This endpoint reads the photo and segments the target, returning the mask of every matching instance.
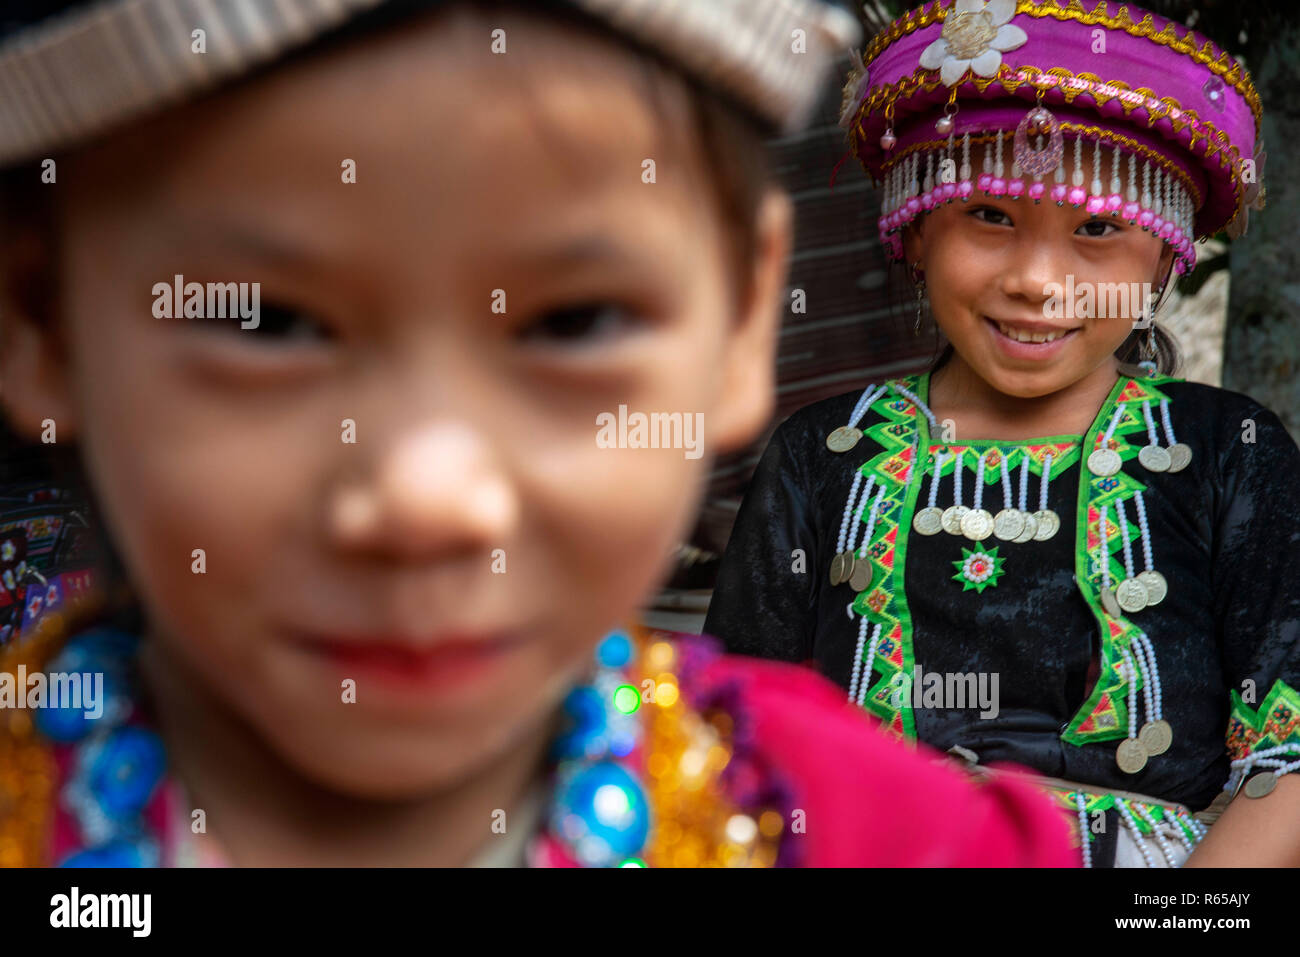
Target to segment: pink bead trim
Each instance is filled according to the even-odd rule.
[[[966,179],[958,183],[940,184],[918,196],[908,197],[900,208],[878,219],[880,239],[894,261],[901,261],[904,257],[901,230],[921,212],[937,208],[959,198],[967,201],[977,189],[989,195],[1029,196],[1038,201],[1046,191],[1045,183],[1035,182],[1027,185],[1024,180],[1000,178],[983,172],[975,183]],[[1170,244],[1176,253],[1175,268],[1179,276],[1187,273],[1195,266],[1194,237],[1186,232],[1175,234],[1175,224],[1136,202],[1124,202],[1119,193],[1106,196],[1089,195],[1082,187],[1069,187],[1059,183],[1052,186],[1049,196],[1057,202],[1069,201],[1074,207],[1086,207],[1094,216],[1109,211],[1128,222],[1154,233]]]

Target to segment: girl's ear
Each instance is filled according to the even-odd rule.
[[[747,294],[741,297],[742,306],[727,334],[720,388],[713,418],[712,439],[713,451],[722,454],[742,448],[757,437],[767,425],[775,409],[775,358],[793,234],[793,205],[788,195],[781,189],[771,188],[761,198],[756,225],[755,259],[749,278]]]
[[[31,270],[42,268],[44,251],[34,248],[40,241],[30,236],[20,239],[16,237],[7,243],[0,260],[0,409],[18,435],[33,441],[43,438],[50,422],[54,422],[56,439],[73,436],[76,426],[70,389],[68,362],[51,301],[36,301],[37,296],[20,294],[18,290],[32,290]]]
[[[906,262],[911,263],[923,262],[924,258],[924,248],[922,238],[922,229],[921,225],[928,217],[921,216],[904,226],[903,239],[904,251]]]

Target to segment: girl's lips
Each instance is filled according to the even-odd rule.
[[[502,634],[479,639],[441,641],[425,649],[390,640],[365,640],[309,639],[306,643],[310,650],[325,657],[347,677],[363,678],[381,683],[391,690],[425,692],[456,688],[475,683],[490,676],[522,642],[518,635]]]
[[[1003,334],[995,321],[983,315],[984,322],[990,331],[997,346],[1008,357],[1018,359],[1041,360],[1052,358],[1062,351],[1078,330],[1074,328],[1050,342],[1034,343],[1018,341]]]

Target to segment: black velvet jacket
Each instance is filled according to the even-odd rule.
[[[1010,761],[1054,777],[1149,795],[1200,810],[1214,799],[1230,775],[1225,733],[1251,734],[1231,721],[1234,690],[1257,708],[1277,682],[1290,707],[1283,739],[1300,741],[1300,713],[1293,714],[1300,677],[1300,451],[1276,416],[1245,395],[1181,380],[1151,379],[1166,397],[1177,441],[1191,447],[1192,461],[1180,472],[1150,472],[1134,456],[1149,441],[1145,426],[1129,428],[1122,470],[1141,481],[1155,568],[1169,581],[1167,598],[1128,617],[1153,642],[1172,745],[1135,775],[1118,768],[1115,748],[1127,732],[1119,726],[1108,740],[1073,744],[1061,738],[1106,668],[1102,655],[1104,620],[1077,581],[1076,543],[1081,483],[1093,481],[1085,449],[1049,486],[1048,504],[1061,518],[1061,530],[1049,540],[1016,544],[988,538],[1004,560],[997,584],[977,592],[954,580],[954,563],[973,542],[946,532],[925,536],[912,529],[913,513],[927,504],[932,476],[923,473],[911,510],[899,503],[896,535],[906,541],[902,572],[915,663],[928,672],[997,674],[999,704],[995,718],[971,708],[919,707],[911,710],[917,738],[944,751],[957,744],[978,754],[981,763]],[[757,467],[721,567],[704,630],[721,638],[731,652],[811,664],[847,689],[851,683],[860,618],[845,611],[857,595],[850,584],[832,586],[827,576],[855,472],[883,449],[869,431],[884,421],[875,402],[858,425],[866,434],[852,451],[838,454],[827,449],[827,434],[847,423],[861,393],[853,392],[800,409],[778,428]],[[984,507],[995,514],[1003,505],[1003,483],[992,476],[984,491]],[[944,472],[938,506],[953,504],[951,473]],[[1145,566],[1140,536],[1132,535],[1131,550],[1137,572]],[[1029,483],[1030,512],[1038,507],[1039,475]],[[967,467],[963,500],[970,506],[975,479]],[[906,380],[924,399],[928,376]],[[1101,864],[1114,852],[1113,837],[1102,841]],[[995,443],[1005,451],[1046,440]],[[916,457],[923,467],[933,461],[923,446]],[[1126,518],[1137,531],[1132,500]],[[1236,715],[1255,713],[1238,701]],[[947,448],[931,437],[929,451]],[[1018,499],[1018,475],[1013,472],[1013,497]],[[1123,568],[1123,549],[1111,553]]]

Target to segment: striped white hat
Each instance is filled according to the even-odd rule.
[[[217,86],[342,27],[366,13],[386,6],[386,0],[28,0],[17,0],[0,25],[0,166],[45,156],[131,119]],[[569,4],[658,51],[696,77],[726,93],[774,128],[788,132],[800,128],[823,91],[822,85],[838,56],[859,38],[859,25],[849,12],[816,0],[567,0]],[[194,53],[197,30],[203,30],[204,53]],[[27,13],[14,19],[13,8],[26,5]],[[441,3],[405,4],[433,9]]]

